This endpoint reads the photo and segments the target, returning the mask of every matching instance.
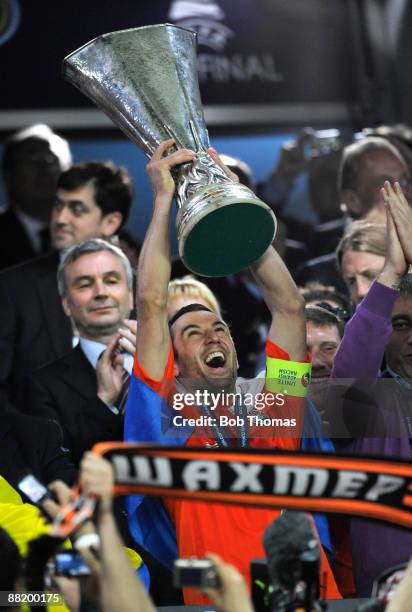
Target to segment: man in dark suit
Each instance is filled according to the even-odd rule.
[[[0,415],[0,475],[15,488],[20,480],[27,474],[31,473],[44,484],[48,484],[56,480],[61,480],[71,486],[77,478],[77,471],[68,459],[67,453],[62,447],[62,439],[61,432],[56,424],[51,422],[45,422],[41,419],[30,417],[13,412],[5,412]]]
[[[85,240],[96,237],[111,238],[126,221],[133,197],[133,191],[130,179],[126,171],[108,162],[87,162],[74,166],[60,176],[57,187],[57,195],[51,217],[50,228],[54,252],[50,254],[9,269],[0,273],[0,393],[4,401],[14,405],[20,401],[20,381],[23,375],[69,352],[73,345],[73,331],[69,318],[65,315],[57,289],[56,274],[60,258],[66,249]]]
[[[73,464],[78,465],[83,453],[99,441],[123,439],[122,397],[122,388],[131,372],[135,347],[136,323],[128,319],[133,303],[133,274],[128,260],[120,249],[102,240],[94,239],[73,247],[67,252],[60,265],[58,275],[59,288],[65,313],[72,318],[80,337],[79,345],[65,356],[39,369],[27,377],[23,386],[23,399],[21,407],[27,414],[38,416],[57,421],[62,428],[64,444],[69,450]]]
[[[2,162],[2,172],[8,199],[8,207],[0,216],[0,268],[5,268],[35,257],[50,250],[50,241],[48,223],[55,195],[57,181],[61,172],[67,170],[72,162],[68,142],[54,133],[48,126],[39,124],[13,134],[5,144]]]

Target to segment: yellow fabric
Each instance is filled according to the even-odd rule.
[[[23,503],[21,496],[4,478],[0,476],[0,525],[12,538],[15,542],[22,556],[26,556],[29,541],[49,532],[51,527],[46,521],[38,508],[30,504]],[[72,548],[71,544],[68,539],[63,544],[64,548]]]
[[[16,490],[0,475],[0,503],[23,504],[22,498]]]
[[[25,556],[27,553],[29,541],[49,532],[51,527],[47,524],[41,515],[39,509],[29,504],[19,504],[21,505],[0,503],[0,526],[9,534],[16,544],[21,555]]]
[[[134,570],[136,570],[140,567],[142,563],[142,559],[138,553],[134,550],[127,547],[124,547],[124,551],[125,551],[132,565]]]
[[[29,504],[25,504],[19,494],[4,478],[0,476],[0,526],[9,534],[16,544],[22,557],[27,554],[29,541],[38,537],[50,531],[50,525],[46,523],[38,508]],[[65,604],[54,605],[47,605],[47,610],[54,612],[70,612]],[[20,612],[29,612],[30,609],[28,605],[24,604],[20,606]],[[71,544],[69,540],[64,541],[64,548],[71,548]]]
[[[267,390],[273,393],[279,393],[295,397],[305,397],[307,394],[312,368],[311,363],[295,362],[267,356],[266,367],[266,382],[265,386]]]
[[[46,523],[38,508],[32,505],[23,503],[21,496],[4,478],[0,476],[0,526],[9,534],[16,544],[22,557],[27,554],[29,541],[49,532],[50,530],[50,525]],[[142,565],[142,560],[139,554],[135,551],[126,547],[124,549],[134,569],[136,570]],[[65,604],[49,604],[46,609],[55,612],[70,612]],[[28,612],[29,607],[23,604],[20,608],[21,612]],[[71,548],[71,542],[67,539],[64,543],[64,548]]]
[[[2,477],[0,477],[0,525],[12,538],[15,542],[21,555],[25,556],[27,554],[28,542],[33,539],[48,532],[50,528],[46,523],[38,508],[32,505],[23,503],[22,499],[18,492]]]
[[[48,611],[55,612],[70,612],[70,610],[66,605],[62,596],[62,603],[56,604],[47,604],[46,608]]]

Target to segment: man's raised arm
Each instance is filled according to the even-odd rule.
[[[290,359],[294,361],[304,360],[307,352],[306,343],[305,308],[305,303],[284,263],[273,247],[271,245],[260,259],[251,266],[251,270],[272,317],[268,338],[289,353]]]
[[[152,218],[144,240],[139,260],[138,275],[137,305],[139,322],[137,330],[137,352],[139,363],[151,378],[158,380],[162,378],[167,361],[170,345],[170,337],[167,319],[168,284],[170,279],[171,264],[169,232],[170,218],[175,185],[170,170],[174,167],[183,163],[192,162],[197,155],[192,151],[182,149],[164,157],[167,152],[174,144],[174,140],[168,140],[160,145],[151,159],[147,167],[147,171],[154,193],[154,206]]]
[[[305,359],[307,353],[306,342],[305,303],[283,261],[271,245],[266,251],[250,268],[257,285],[261,292],[272,317],[272,321],[269,333],[268,339],[277,344],[289,354],[290,359],[298,361]],[[225,166],[217,153],[214,149],[208,149],[209,153],[214,160],[234,182],[239,181],[237,177]]]

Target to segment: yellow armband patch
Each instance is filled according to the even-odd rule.
[[[285,360],[269,357],[267,357],[266,366],[266,389],[273,393],[279,393],[296,397],[306,397],[311,377],[311,363],[304,363]]]

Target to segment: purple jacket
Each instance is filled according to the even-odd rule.
[[[392,332],[391,317],[392,310],[399,293],[375,281],[346,327],[343,340],[335,357],[331,378],[336,379],[367,379],[371,383],[382,376],[380,369],[387,343]],[[412,534],[403,529],[367,520],[355,518],[351,520],[351,531],[354,575],[358,596],[365,597],[370,595],[373,580],[384,570],[397,564],[409,561],[412,554]],[[388,385],[382,380],[382,386],[376,385],[375,402],[371,409],[371,413],[365,423],[364,435],[343,447],[344,451],[356,454],[365,454],[393,456],[411,459],[411,448],[406,420],[402,408],[407,400],[411,406],[411,391],[406,391],[392,379],[388,379]]]

